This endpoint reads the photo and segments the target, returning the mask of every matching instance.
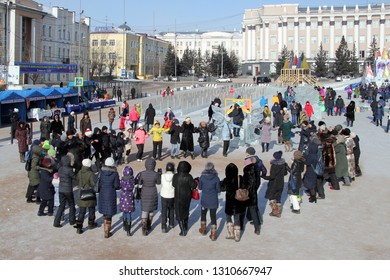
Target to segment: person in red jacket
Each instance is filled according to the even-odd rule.
[[[314,112],[313,108],[309,101],[306,101],[306,105],[304,106],[304,110],[305,110],[309,119],[310,120],[311,120],[311,116],[315,113]]]
[[[138,121],[139,121],[140,117],[140,115],[138,111],[137,112],[137,108],[136,105],[134,105],[131,110],[129,114],[130,120],[132,123],[132,128],[133,132],[136,130]]]

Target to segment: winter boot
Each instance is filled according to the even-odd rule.
[[[166,223],[162,223],[161,226],[162,233],[167,233],[168,232],[167,228]]]
[[[234,228],[233,223],[227,223],[227,234],[226,239],[234,239]]]
[[[276,202],[273,200],[271,200],[269,204],[271,207],[271,213],[268,214],[271,216],[275,216],[276,214]]]
[[[153,216],[149,216],[148,220],[147,221],[147,231],[150,232],[153,219]]]
[[[132,222],[130,221],[131,222],[127,222],[126,229],[127,236],[131,236],[131,228]]]
[[[191,152],[190,155],[191,155],[191,159],[194,160],[195,158],[194,152]]]
[[[269,150],[269,143],[266,143],[266,152],[270,151]]]
[[[344,179],[344,183],[343,186],[351,186],[351,181],[349,176],[344,176],[343,179]]]
[[[21,163],[25,163],[25,154],[24,153],[20,153],[20,161]]]
[[[148,224],[148,219],[144,218],[142,220],[142,232],[143,236],[147,236],[148,232],[147,228]]]
[[[76,221],[76,225],[73,227],[76,228],[77,232],[77,234],[82,234],[83,232],[83,228],[82,230],[83,226],[83,223],[79,222],[81,221]]]
[[[127,225],[126,220],[123,219],[122,222],[122,227],[125,232],[127,229]]]
[[[206,227],[206,221],[201,221],[201,225],[199,229],[199,231],[204,237],[206,234],[206,230],[207,232]]]
[[[188,218],[187,218],[185,220],[184,218],[184,223],[183,226],[184,224],[185,235],[187,235],[188,229]]]
[[[112,236],[112,233],[110,232],[111,230],[111,221],[105,219],[103,223],[104,223],[104,238],[108,238]]]
[[[216,241],[217,239],[217,225],[211,225],[211,232],[209,236],[212,241]]]
[[[187,232],[185,228],[185,224],[184,220],[180,220],[182,221],[179,221],[179,225],[180,229],[181,230],[179,235],[182,236],[186,236]]]
[[[265,151],[265,143],[261,143],[262,151],[263,154]]]
[[[88,221],[88,229],[90,229],[90,230],[95,228],[99,225],[94,221]]]
[[[276,206],[276,214],[275,216],[279,218],[281,217],[282,209],[282,205],[281,203],[277,203]]]
[[[234,240],[237,242],[239,242],[241,237],[241,230],[240,226],[234,226]]]

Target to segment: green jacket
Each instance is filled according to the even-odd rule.
[[[42,149],[40,146],[36,145],[32,147],[32,154],[31,165],[31,169],[28,173],[29,183],[30,186],[38,186],[40,182],[40,176],[39,169],[40,171],[40,166],[39,166]]]
[[[283,121],[280,126],[281,132],[282,130],[282,135],[283,141],[290,141],[291,139],[291,130],[296,127],[290,122],[292,121],[285,122]]]
[[[95,199],[85,200],[81,200],[80,197],[80,190],[83,189],[94,189],[95,181],[95,175],[91,169],[91,168],[84,166],[83,166],[77,175],[78,188],[77,197],[77,204],[80,208],[84,208],[95,207],[96,205],[96,197],[95,195]]]

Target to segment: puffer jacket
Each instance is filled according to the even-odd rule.
[[[156,162],[153,158],[148,158],[145,162],[145,166],[146,170],[141,172],[137,176],[138,180],[138,184],[142,185],[141,200],[141,207],[142,211],[151,212],[157,210],[158,204],[158,196],[156,184],[161,184],[161,175],[154,170],[156,166]]]
[[[97,207],[96,206],[96,196],[92,199],[86,200],[82,200],[80,199],[81,189],[94,189],[95,181],[95,175],[91,169],[90,167],[82,166],[81,170],[78,173],[76,177],[77,178],[78,186],[79,186],[77,194],[78,198],[77,201],[77,205],[81,208]]]
[[[136,106],[133,106],[133,107],[130,112],[129,116],[131,121],[134,122],[138,121],[140,117],[140,115],[138,111],[137,110]]]
[[[218,207],[218,195],[220,192],[220,180],[217,173],[215,169],[210,169],[212,170],[204,170],[201,175],[199,179],[199,184],[198,188],[202,191],[201,194],[201,206],[208,209],[217,209]]]
[[[132,176],[123,176],[121,180],[120,181],[121,192],[120,197],[120,210],[125,213],[129,213],[134,212],[135,209],[134,196],[133,192],[135,184],[135,180],[134,176],[130,175]]]
[[[152,138],[153,142],[161,142],[163,139],[163,135],[162,137],[163,132],[168,132],[170,128],[164,128],[160,126],[156,126],[156,122],[155,122],[153,127],[149,130],[149,134],[152,134],[153,136]]]
[[[146,139],[150,136],[146,133],[146,131],[142,129],[138,129],[134,132],[133,136],[135,140],[135,144],[137,145],[138,144],[145,144]]]
[[[55,194],[54,188],[52,184],[53,174],[46,170],[42,169],[40,172],[40,182],[38,188],[38,193],[40,198],[44,200],[49,200],[54,199],[54,192]]]
[[[66,155],[61,158],[61,166],[58,171],[60,179],[59,188],[59,192],[62,193],[69,193],[73,192],[74,181],[76,178],[76,176],[71,165],[71,158],[67,155]]]
[[[114,216],[117,212],[116,194],[116,190],[119,189],[120,185],[119,175],[115,167],[103,166],[100,172],[100,190],[98,199],[99,211],[100,214],[108,216]]]
[[[31,169],[28,173],[29,183],[30,186],[35,186],[39,185],[40,181],[40,176],[39,169],[40,171],[39,163],[41,158],[42,148],[38,145],[33,145],[31,149],[32,149],[32,156],[31,165]]]
[[[170,198],[174,198],[174,194],[175,190],[173,186],[172,185],[172,180],[174,175],[173,172],[172,172],[169,171],[164,174],[161,175],[161,184],[162,186],[160,191],[160,195],[161,197],[169,199]]]

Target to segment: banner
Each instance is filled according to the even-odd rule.
[[[33,73],[37,74],[56,73],[77,73],[77,64],[51,64],[37,63],[15,62],[16,65],[20,66],[20,73]]]

